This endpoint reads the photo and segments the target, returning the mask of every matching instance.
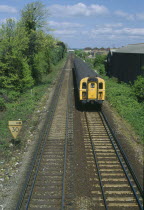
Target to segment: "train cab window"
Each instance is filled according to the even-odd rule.
[[[86,89],[87,86],[86,82],[83,82],[82,85],[82,89]]]
[[[95,84],[93,83],[91,83],[91,88],[95,88]]]
[[[103,89],[103,83],[99,83],[99,89]]]

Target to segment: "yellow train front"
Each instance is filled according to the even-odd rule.
[[[94,102],[102,104],[102,103],[105,99],[105,82],[102,78],[98,77],[87,77],[82,79],[81,78],[79,92],[79,97],[80,101],[82,101],[84,103],[90,102],[92,103]]]
[[[75,57],[74,62],[74,71],[77,87],[78,94],[79,96],[79,100],[83,103],[95,103],[102,104],[102,103],[105,99],[105,81],[95,72],[89,67],[89,65],[84,62],[79,58]]]

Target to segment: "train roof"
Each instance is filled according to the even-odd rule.
[[[75,57],[74,60],[74,69],[77,82],[79,82],[82,78],[89,77],[95,77],[100,76],[90,68],[90,66],[81,59],[77,57]]]

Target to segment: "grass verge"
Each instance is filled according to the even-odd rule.
[[[139,143],[144,143],[144,103],[139,103],[137,100],[136,96],[135,96],[131,86],[125,83],[119,83],[113,78],[104,77],[106,81],[106,98],[115,109],[116,107],[116,109],[120,115],[122,117],[128,122],[129,122],[132,127],[136,133],[139,137]]]

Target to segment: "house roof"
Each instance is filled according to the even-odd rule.
[[[118,49],[113,52],[120,53],[131,53],[140,54],[144,54],[144,43],[139,43],[141,44],[131,44]]]

